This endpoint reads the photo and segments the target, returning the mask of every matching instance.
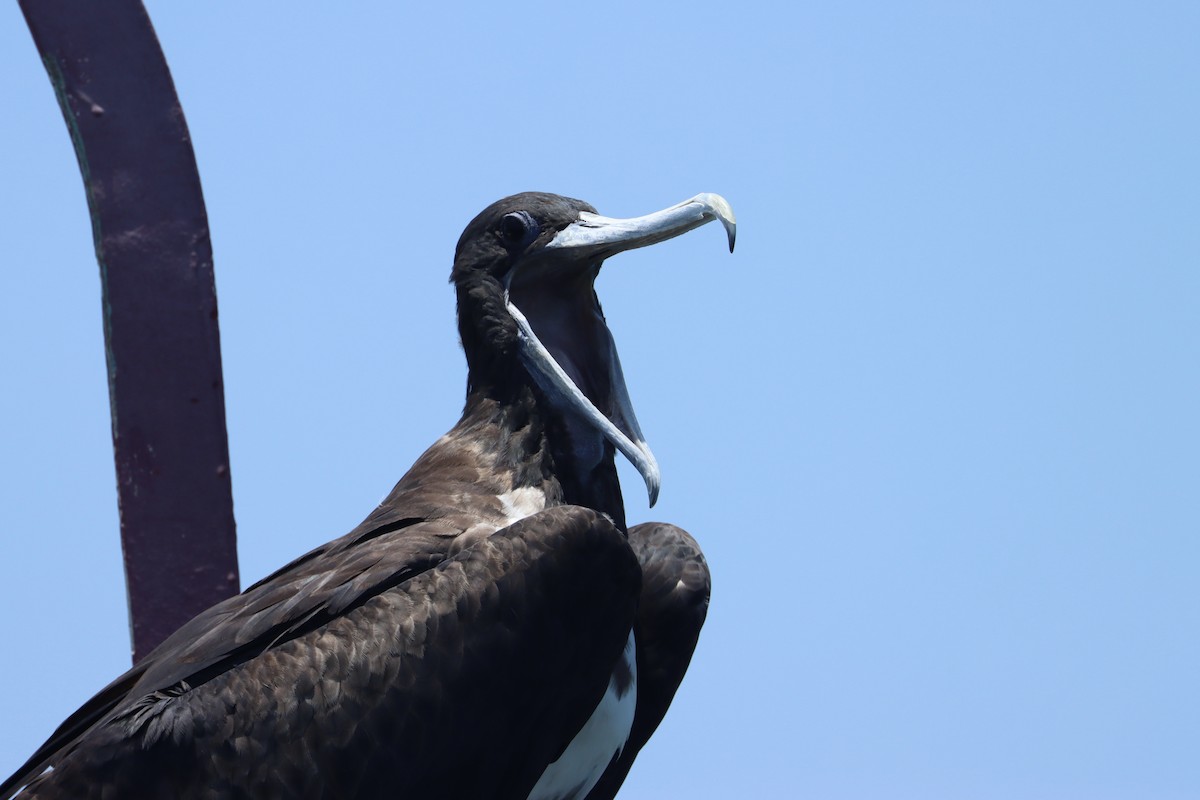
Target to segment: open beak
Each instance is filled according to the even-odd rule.
[[[704,193],[669,208],[636,218],[616,219],[582,211],[578,219],[559,232],[542,248],[543,254],[569,257],[571,261],[595,264],[616,253],[651,245],[673,238],[715,220],[719,220],[726,230],[730,252],[734,248],[736,229],[734,214],[728,202],[718,194]],[[634,465],[645,481],[651,507],[655,505],[660,487],[659,467],[645,440],[635,415],[612,338],[608,335],[606,356],[610,380],[609,415],[602,413],[595,404],[576,384],[538,338],[524,314],[506,297],[507,308],[521,330],[522,354],[527,365],[546,389],[552,391],[601,432]]]
[[[543,249],[547,251],[569,249],[602,259],[617,253],[651,245],[673,238],[714,220],[719,220],[726,230],[730,252],[733,252],[736,236],[736,222],[731,206],[722,196],[711,193],[703,193],[676,205],[648,215],[626,219],[616,219],[581,211],[579,219],[557,234]]]

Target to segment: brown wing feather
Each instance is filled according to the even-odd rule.
[[[351,601],[423,572],[437,563],[437,550],[443,526],[437,524],[438,536],[367,536],[377,528],[371,518],[349,534],[307,553],[241,593],[205,610],[176,631],[137,665],[92,698],[66,720],[14,775],[0,785],[0,798],[41,771],[60,753],[70,752],[86,732],[102,720],[109,719],[157,691],[168,690],[185,682],[194,687],[327,619],[331,608],[345,608]],[[370,546],[359,550],[352,547],[360,539],[370,540]]]
[[[388,550],[422,554],[421,546],[372,539],[378,561],[364,564],[360,554],[328,566],[329,582],[316,588],[313,602],[271,604],[262,596],[313,576],[316,558],[248,593],[258,611],[246,617],[221,605],[206,614],[226,635],[207,637],[205,645],[162,646],[140,679],[132,672],[91,703],[108,711],[78,717],[77,731],[59,731],[35,766],[8,784],[3,795],[37,775],[47,762],[55,767],[29,786],[34,797],[89,797],[103,789],[117,796],[231,797],[248,796],[325,796],[333,784],[345,796],[468,796],[523,797],[583,723],[603,693],[633,621],[641,571],[624,536],[606,517],[585,508],[560,506],[529,517],[423,570],[384,570]],[[282,640],[278,634],[304,615],[320,614],[331,604],[349,604],[342,613]],[[557,694],[545,691],[566,673],[575,677]],[[338,594],[347,585],[364,589],[355,598]],[[172,683],[151,680],[151,669]]]

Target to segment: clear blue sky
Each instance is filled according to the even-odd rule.
[[[628,517],[681,523],[703,542],[715,578],[710,618],[676,705],[631,774],[624,797],[1003,798],[1192,798],[1200,796],[1200,71],[1200,4],[1134,3],[540,4],[192,4],[149,4],[188,118],[207,198],[215,249],[242,574],[246,583],[359,522],[420,452],[456,420],[465,380],[447,276],[458,232],[489,201],[528,188],[581,197],[611,216],[641,215],[706,190],[726,195],[740,217],[738,253],[728,256],[718,227],[612,260],[598,283],[641,422],[664,470],[661,503],[648,511],[637,477],[626,471]],[[4,116],[0,131],[0,298],[0,527],[3,543],[0,774],[15,768],[66,714],[129,664],[97,276],[83,191],[62,119],[15,2],[0,5]]]

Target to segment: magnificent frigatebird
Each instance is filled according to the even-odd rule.
[[[197,616],[67,719],[17,773],[0,786],[0,797],[73,797],[273,798],[278,797],[597,798],[614,796],[638,751],[662,719],[690,660],[709,603],[709,572],[695,540],[677,527],[654,523],[627,528],[614,460],[618,449],[641,471],[653,506],[660,474],[635,418],[616,351],[593,286],[603,260],[616,253],[669,239],[715,219],[725,224],[732,250],[735,227],[731,207],[718,195],[704,194],[652,215],[630,219],[603,218],[587,203],[550,194],[524,193],[496,202],[471,221],[458,242],[451,278],[457,293],[459,330],[468,365],[467,399],[461,420],[425,452],[364,523]]]

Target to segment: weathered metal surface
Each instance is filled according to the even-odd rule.
[[[187,127],[166,62],[145,9],[138,0],[21,0],[20,4],[59,101],[77,155],[88,200],[103,289],[102,299],[122,537],[135,662],[198,611],[236,592],[239,587],[212,253],[203,197]]]

